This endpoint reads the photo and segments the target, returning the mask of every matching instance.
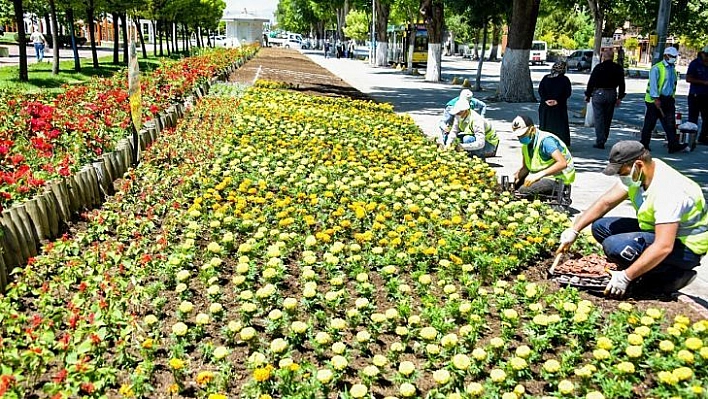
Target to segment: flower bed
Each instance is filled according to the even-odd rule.
[[[526,398],[547,396],[575,398],[701,397],[708,384],[708,321],[691,318],[641,304],[602,308],[572,289],[559,289],[519,276],[504,279],[548,253],[567,219],[540,204],[517,200],[493,189],[494,175],[487,165],[455,153],[440,153],[422,138],[410,118],[394,115],[389,106],[304,96],[282,91],[252,89],[238,101],[228,98],[209,99],[197,105],[191,119],[156,142],[136,172],[128,177],[116,198],[92,214],[86,232],[50,245],[47,255],[38,257],[0,303],[0,393],[13,398],[37,394],[43,397],[260,398]]]
[[[33,197],[44,188],[46,182],[57,177],[70,175],[105,152],[113,150],[116,143],[127,134],[126,129],[130,124],[126,74],[121,73],[109,78],[97,78],[84,85],[69,87],[61,94],[54,97],[40,93],[31,97],[22,94],[0,93],[0,209],[9,207],[12,203]],[[148,119],[172,103],[183,100],[198,84],[206,81],[224,68],[255,53],[255,48],[250,47],[243,50],[233,49],[217,49],[198,56],[167,62],[151,74],[142,76],[142,94],[144,119]]]

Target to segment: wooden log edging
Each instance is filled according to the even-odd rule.
[[[46,184],[44,192],[20,204],[14,205],[0,213],[0,293],[4,292],[11,279],[10,275],[15,268],[25,266],[29,259],[39,254],[42,242],[55,239],[64,233],[67,223],[77,219],[80,213],[101,206],[107,197],[115,193],[114,181],[122,177],[134,165],[132,135],[120,140],[113,151],[102,154],[100,158],[83,167],[74,175],[52,180]],[[184,103],[179,102],[171,105],[144,123],[144,127],[138,133],[140,151],[144,150],[157,140],[163,129],[176,127],[179,120],[185,116],[187,111]],[[235,63],[217,72],[215,76],[194,88],[191,94],[184,100],[191,103],[207,94],[214,83],[220,80],[227,80],[230,75],[245,62],[240,57]]]

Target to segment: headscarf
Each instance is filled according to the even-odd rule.
[[[554,77],[565,74],[566,70],[566,62],[563,61],[559,61],[555,63],[554,64],[551,69],[550,77]]]

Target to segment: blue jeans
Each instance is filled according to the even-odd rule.
[[[34,43],[35,52],[36,54],[36,58],[38,62],[42,62],[44,57],[44,44],[42,43]]]
[[[651,232],[641,231],[637,219],[622,217],[604,217],[595,221],[592,225],[592,233],[595,239],[601,244],[608,259],[618,264],[622,270],[628,267],[655,241],[655,234]],[[686,247],[680,240],[676,239],[671,253],[657,266],[649,272],[650,274],[665,272],[675,269],[690,270],[699,265],[701,257]]]

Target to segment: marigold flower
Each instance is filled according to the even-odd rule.
[[[560,371],[561,365],[556,359],[549,359],[544,363],[543,368],[544,370],[549,373],[556,373]]]
[[[694,337],[689,337],[691,338],[687,338],[684,342],[685,347],[693,351],[697,351],[703,347],[703,342],[701,339]]]
[[[625,352],[629,358],[637,358],[641,357],[643,352],[643,347],[641,346],[631,345],[626,348]]]
[[[172,328],[172,332],[177,336],[183,336],[187,334],[188,329],[187,325],[181,322],[177,322],[179,323],[174,324]]]
[[[333,372],[328,369],[321,369],[317,371],[316,377],[319,382],[323,384],[327,384],[331,381],[333,377]]]
[[[484,392],[484,387],[482,384],[475,382],[471,382],[473,383],[468,384],[465,390],[468,394],[474,397],[479,396],[481,396]]]
[[[433,380],[440,385],[444,385],[450,381],[451,376],[448,370],[444,369],[440,369],[433,372]]]
[[[491,370],[490,375],[491,380],[496,383],[502,382],[502,381],[506,380],[506,373],[502,370],[498,368],[496,368]]]
[[[432,327],[425,327],[421,329],[419,333],[421,337],[425,340],[432,340],[436,338],[438,333],[436,329]]]
[[[471,363],[470,359],[467,355],[463,354],[458,354],[454,356],[453,355],[452,362],[453,365],[456,369],[461,370],[466,370],[470,367]]]
[[[415,364],[409,361],[404,361],[399,364],[398,372],[407,377],[408,376],[414,373],[416,369]]]
[[[686,350],[680,350],[677,354],[677,358],[678,358],[682,361],[689,364],[693,364],[694,360],[694,354]]]
[[[517,371],[527,369],[528,365],[527,361],[523,358],[515,356],[511,358],[509,362],[512,368]]]
[[[612,340],[606,337],[599,337],[597,340],[597,347],[601,349],[609,350],[613,348],[613,344]]]
[[[346,358],[340,355],[336,355],[331,358],[331,365],[337,370],[343,370],[348,367],[348,362]]]
[[[270,378],[271,374],[271,370],[270,367],[266,366],[267,367],[260,367],[256,368],[253,372],[253,376],[254,380],[258,382],[262,382],[266,381]]]
[[[573,393],[575,389],[573,382],[572,381],[563,379],[565,380],[561,380],[558,384],[558,390],[561,394],[565,395],[569,395]]]
[[[635,367],[633,363],[629,362],[621,362],[615,366],[617,370],[621,373],[627,374],[631,374],[635,372]]]
[[[218,393],[211,393],[213,394],[209,394],[208,399],[228,399],[228,397],[226,395]]]
[[[604,395],[601,393],[597,391],[590,391],[592,392],[588,392],[586,396],[586,399],[605,399]]]
[[[416,393],[416,387],[412,384],[405,382],[400,385],[399,389],[399,393],[404,397],[411,397],[415,395]]]
[[[202,371],[197,374],[196,380],[197,384],[203,386],[208,384],[212,381],[214,376],[213,372],[206,370],[208,371]],[[255,371],[254,373],[254,378],[255,376]]]

